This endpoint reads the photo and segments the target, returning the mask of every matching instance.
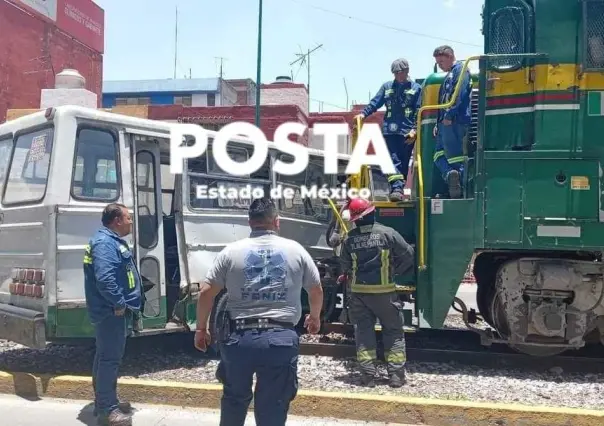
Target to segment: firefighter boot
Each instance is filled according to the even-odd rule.
[[[389,198],[391,202],[398,202],[403,201],[404,197],[404,193],[403,193],[402,189],[395,189],[390,193]]]
[[[374,388],[375,386],[375,380],[374,376],[369,374],[363,373],[361,376],[361,381],[362,385],[367,387]]]
[[[390,375],[389,386],[393,388],[399,388],[406,384],[406,374],[404,369],[403,369],[398,372],[394,373]]]
[[[105,426],[132,426],[132,417],[129,415],[124,413],[119,409],[115,409],[107,415],[102,415],[98,417],[98,425]]]
[[[462,192],[460,174],[458,170],[452,170],[447,174],[446,179],[449,189],[449,196],[453,199],[461,198]]]

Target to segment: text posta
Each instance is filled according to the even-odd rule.
[[[268,155],[269,143],[261,129],[247,122],[233,122],[220,129],[215,135],[212,145],[213,158],[221,169],[234,176],[250,175],[258,171],[264,164]],[[345,172],[349,175],[360,173],[361,168],[366,165],[379,166],[384,174],[394,174],[396,171],[379,125],[374,123],[368,123],[362,127],[358,138]],[[170,171],[174,174],[181,174],[183,170],[183,160],[187,158],[196,158],[206,153],[208,146],[208,132],[196,124],[172,123],[170,139]],[[305,125],[295,122],[289,122],[279,126],[275,132],[274,139],[275,148],[294,157],[293,164],[275,160],[274,171],[282,175],[297,175],[306,169],[309,161],[309,154],[307,148],[288,139],[289,135],[294,134],[300,136],[307,130]],[[349,135],[349,126],[344,123],[318,123],[313,126],[313,133],[324,137],[324,173],[331,175],[338,174],[338,136]],[[230,140],[241,138],[241,134],[254,144],[254,152],[246,162],[233,161],[228,154],[227,145]],[[192,146],[183,146],[183,141],[187,135],[196,139]],[[374,154],[366,154],[370,145],[373,145]]]

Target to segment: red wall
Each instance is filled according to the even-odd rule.
[[[255,124],[255,106],[229,106],[207,107],[186,107],[178,105],[159,106],[149,106],[149,118],[157,120],[178,120],[184,122],[189,122],[199,124],[224,123],[224,124],[237,121],[242,121]],[[303,112],[296,105],[262,105],[260,126],[268,140],[273,140],[276,129],[282,124],[288,122],[299,122],[307,126],[307,119]],[[308,139],[305,134],[297,141],[306,146],[308,145]]]
[[[85,77],[87,89],[97,94],[100,108],[101,104],[102,76],[102,56],[81,44],[52,25],[17,8],[4,0],[0,0],[0,27],[2,36],[0,38],[0,122],[5,122],[7,109],[26,108],[39,108],[41,89],[54,87],[54,75],[66,68],[74,68]]]

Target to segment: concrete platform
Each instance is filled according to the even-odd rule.
[[[449,426],[483,426],[487,425],[524,426],[591,426],[604,424],[604,411],[594,410],[531,406],[512,404],[481,403],[470,401],[429,399],[387,395],[300,390],[290,409],[291,416],[306,416],[310,413],[317,417],[347,419],[352,426],[357,421],[414,425]],[[160,404],[178,407],[196,407],[208,409],[219,409],[222,390],[221,385],[183,383],[129,379],[121,379],[117,387],[121,399],[130,401],[135,404]],[[92,400],[91,378],[78,376],[41,376],[25,373],[10,373],[0,372],[0,394],[17,395],[32,401],[51,398],[69,399],[76,395],[81,399]],[[156,425],[179,426],[178,422],[162,423],[161,417]],[[41,423],[52,426],[50,414]],[[20,409],[18,418],[23,419],[26,412]],[[9,422],[13,426],[30,424]],[[4,418],[5,411],[0,405],[0,412]],[[323,423],[291,423],[302,425]],[[65,426],[70,423],[58,423]],[[28,408],[37,405],[33,403]]]
[[[96,425],[96,419],[92,413],[92,408],[89,401],[57,399],[48,399],[33,401],[10,395],[0,395],[0,408],[3,424],[14,426],[71,426]],[[185,407],[175,407],[158,405],[134,404],[133,426],[215,426],[219,424],[220,418],[219,411],[215,410]],[[287,426],[326,426],[330,425],[353,426],[414,426],[381,423],[371,423],[324,418],[289,416]],[[252,413],[249,413],[245,426],[256,426]]]

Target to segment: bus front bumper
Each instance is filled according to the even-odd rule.
[[[44,313],[22,308],[11,305],[0,303],[0,338],[35,349],[43,349],[46,345],[46,334]]]

